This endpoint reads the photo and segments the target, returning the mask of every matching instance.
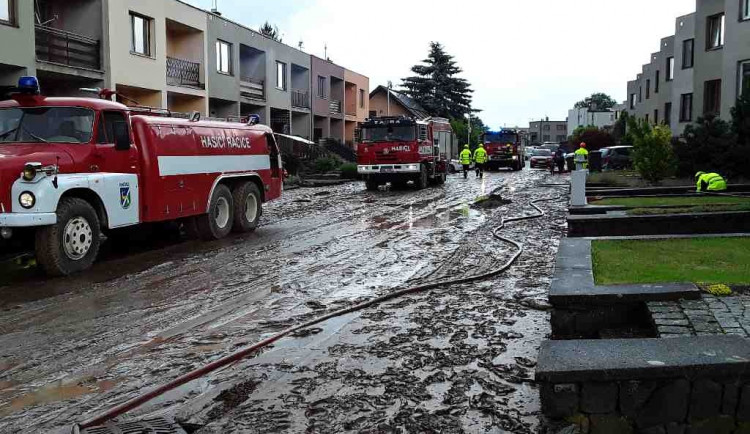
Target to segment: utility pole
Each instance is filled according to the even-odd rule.
[[[390,97],[392,86],[392,82],[389,80],[387,83],[387,116],[390,116]]]

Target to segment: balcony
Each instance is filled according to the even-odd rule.
[[[329,110],[331,114],[341,114],[342,112],[342,102],[337,100],[331,100],[329,104]]]
[[[242,97],[247,98],[253,100],[266,101],[265,92],[265,83],[263,80],[259,80],[247,77],[241,77],[240,89],[240,93]]]
[[[291,94],[292,100],[291,102],[293,107],[300,108],[304,108],[308,109],[311,107],[310,102],[310,96],[309,92],[300,90],[292,90]]]
[[[201,64],[187,60],[171,57],[167,57],[166,68],[167,85],[191,87],[201,89],[205,89],[204,85],[200,81]]]
[[[78,68],[97,70],[101,69],[100,41],[70,32],[49,27],[37,25],[35,27],[36,49],[36,56],[38,61],[48,62]]]

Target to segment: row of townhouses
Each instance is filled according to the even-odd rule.
[[[205,116],[229,119],[256,113],[278,133],[290,134],[313,140],[330,139],[352,144],[359,124],[367,118],[369,102],[369,79],[362,75],[264,36],[240,24],[224,18],[216,11],[206,11],[176,0],[0,0],[0,85],[12,85],[22,75],[38,75],[45,94],[63,96],[81,95],[81,88],[107,87],[117,91],[122,103],[144,105],[182,113],[197,111]]]
[[[731,109],[742,92],[750,90],[750,0],[696,0],[696,13],[677,18],[674,35],[662,39],[659,51],[652,54],[650,63],[643,65],[642,72],[632,81],[627,83],[628,99],[627,106],[629,114],[653,123],[664,123],[670,126],[675,135],[682,133],[686,125],[709,113],[715,114],[726,120],[731,118]]]

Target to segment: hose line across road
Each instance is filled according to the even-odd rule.
[[[334,318],[365,309],[391,300],[441,287],[477,282],[494,277],[510,268],[523,253],[524,247],[522,243],[499,234],[508,223],[537,219],[546,216],[545,211],[536,204],[559,199],[564,195],[557,196],[533,200],[528,204],[535,210],[534,214],[505,218],[501,218],[501,222],[492,232],[495,239],[513,246],[516,250],[511,258],[493,270],[477,275],[452,279],[441,280],[401,289],[356,305],[341,309],[288,328],[270,337],[183,375],[163,385],[159,386],[74,426],[72,432],[77,433],[84,429],[100,425],[112,419],[122,415],[164,394],[196,379],[241,360],[291,334],[314,326]],[[568,184],[553,184],[549,187],[568,187]],[[493,195],[504,187],[499,187],[490,195]]]

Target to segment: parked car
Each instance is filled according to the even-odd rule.
[[[452,174],[457,173],[461,173],[463,170],[463,166],[460,162],[460,160],[454,159],[448,163],[448,173]],[[470,168],[473,168],[473,162],[470,166]]]
[[[561,146],[560,143],[546,142],[539,148],[543,149],[547,149],[549,150],[553,153],[552,154],[556,153],[557,149]]]
[[[553,159],[553,154],[550,150],[546,149],[539,148],[532,151],[530,159],[530,168],[548,168],[550,163]]]
[[[633,164],[632,159],[632,146],[615,146],[601,149],[602,157],[602,170],[619,170],[632,168]]]

